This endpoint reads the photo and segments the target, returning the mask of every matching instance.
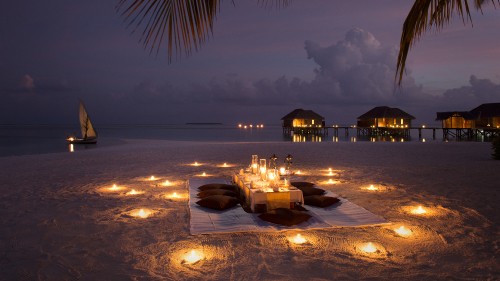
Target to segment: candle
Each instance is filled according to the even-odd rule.
[[[183,260],[184,262],[189,264],[193,264],[197,262],[203,258],[202,252],[201,254],[200,252],[193,250],[192,250],[186,255],[185,256]]]
[[[398,227],[400,228],[394,229],[394,230],[397,234],[404,237],[408,237],[408,236],[412,235],[412,231],[409,229],[403,226]]]
[[[301,234],[298,234],[292,238],[292,242],[295,244],[303,244],[307,242],[307,241],[303,236],[302,238]]]
[[[361,250],[367,253],[373,253],[377,252],[377,248],[372,244],[374,243],[370,242],[365,244],[361,247]]]

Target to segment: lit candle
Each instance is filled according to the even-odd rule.
[[[280,167],[279,171],[280,173],[280,175],[285,175],[286,173],[286,169],[284,167]]]
[[[377,252],[377,248],[372,244],[374,243],[370,242],[365,244],[361,247],[361,250],[367,253],[373,253]]]
[[[189,264],[192,264],[197,262],[203,258],[203,255],[197,251],[193,250],[192,250],[188,253],[190,254],[185,255],[184,259],[184,263],[185,262]]]
[[[141,191],[137,191],[134,189],[132,189],[132,190],[126,193],[126,195],[135,195],[142,194],[145,192]]]
[[[206,177],[207,175],[204,171],[201,175],[202,177]]]
[[[162,184],[164,186],[171,186],[172,184],[169,180],[165,180]]]
[[[423,214],[427,212],[420,204],[419,206],[411,211],[414,214]]]
[[[378,190],[377,186],[376,188],[372,183],[367,189],[373,191],[374,191]]]
[[[307,242],[307,241],[303,236],[302,238],[301,234],[298,234],[292,238],[292,242],[295,244],[303,244]]]
[[[393,230],[399,235],[405,237],[412,235],[412,231],[409,229],[403,226],[401,226],[398,228]]]
[[[156,180],[155,176],[151,176],[150,179],[151,181],[155,181]]]
[[[227,163],[223,163],[223,167],[228,167]]]

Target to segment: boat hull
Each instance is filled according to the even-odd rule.
[[[97,142],[97,138],[87,139],[80,139],[76,138],[74,139],[67,139],[68,143],[73,144],[96,144]]]

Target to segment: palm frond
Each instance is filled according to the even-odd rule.
[[[203,43],[207,40],[212,33],[214,22],[220,6],[220,0],[119,0],[117,7],[129,27],[133,25],[133,32],[142,29],[140,40],[149,51],[158,53],[163,42],[167,41],[167,52],[169,63],[175,55],[189,55],[193,50],[198,50]]]
[[[455,13],[460,16],[464,24],[468,22],[472,24],[472,20],[468,0],[416,0],[411,9],[404,23],[400,43],[400,48],[397,61],[397,66],[395,79],[397,79],[400,86],[405,69],[407,56],[409,51],[413,44],[420,39],[423,34],[433,28],[439,32],[444,26],[450,22]],[[494,6],[497,2],[500,6],[500,0],[474,0],[474,9],[481,11],[483,5],[487,2],[491,2]]]
[[[219,11],[221,0],[118,0],[117,9],[128,23],[128,27],[133,27],[133,33],[138,30],[142,30],[140,41],[150,53],[155,51],[157,55],[163,42],[167,41],[167,53],[168,61],[171,62],[174,55],[179,56],[188,56],[192,53],[193,49],[197,51],[206,40],[212,35],[214,22]],[[285,7],[293,0],[258,0],[259,5],[265,7]]]

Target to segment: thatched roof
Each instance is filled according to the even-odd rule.
[[[300,119],[308,119],[321,120],[325,120],[323,119],[325,118],[311,110],[297,109],[296,109],[291,112],[283,117],[281,120]]]
[[[453,112],[437,112],[437,116],[436,120],[445,120],[453,116],[459,117],[463,117],[466,120],[473,120],[477,118],[472,114],[470,112],[462,111],[455,111]]]
[[[500,117],[500,103],[486,103],[481,105],[470,111],[471,114],[474,115],[477,119],[482,118]]]
[[[416,118],[409,114],[398,108],[392,108],[385,106],[378,106],[380,107],[376,107],[362,115],[357,118],[359,119],[363,119],[384,118],[397,118],[410,119],[414,119]]]

